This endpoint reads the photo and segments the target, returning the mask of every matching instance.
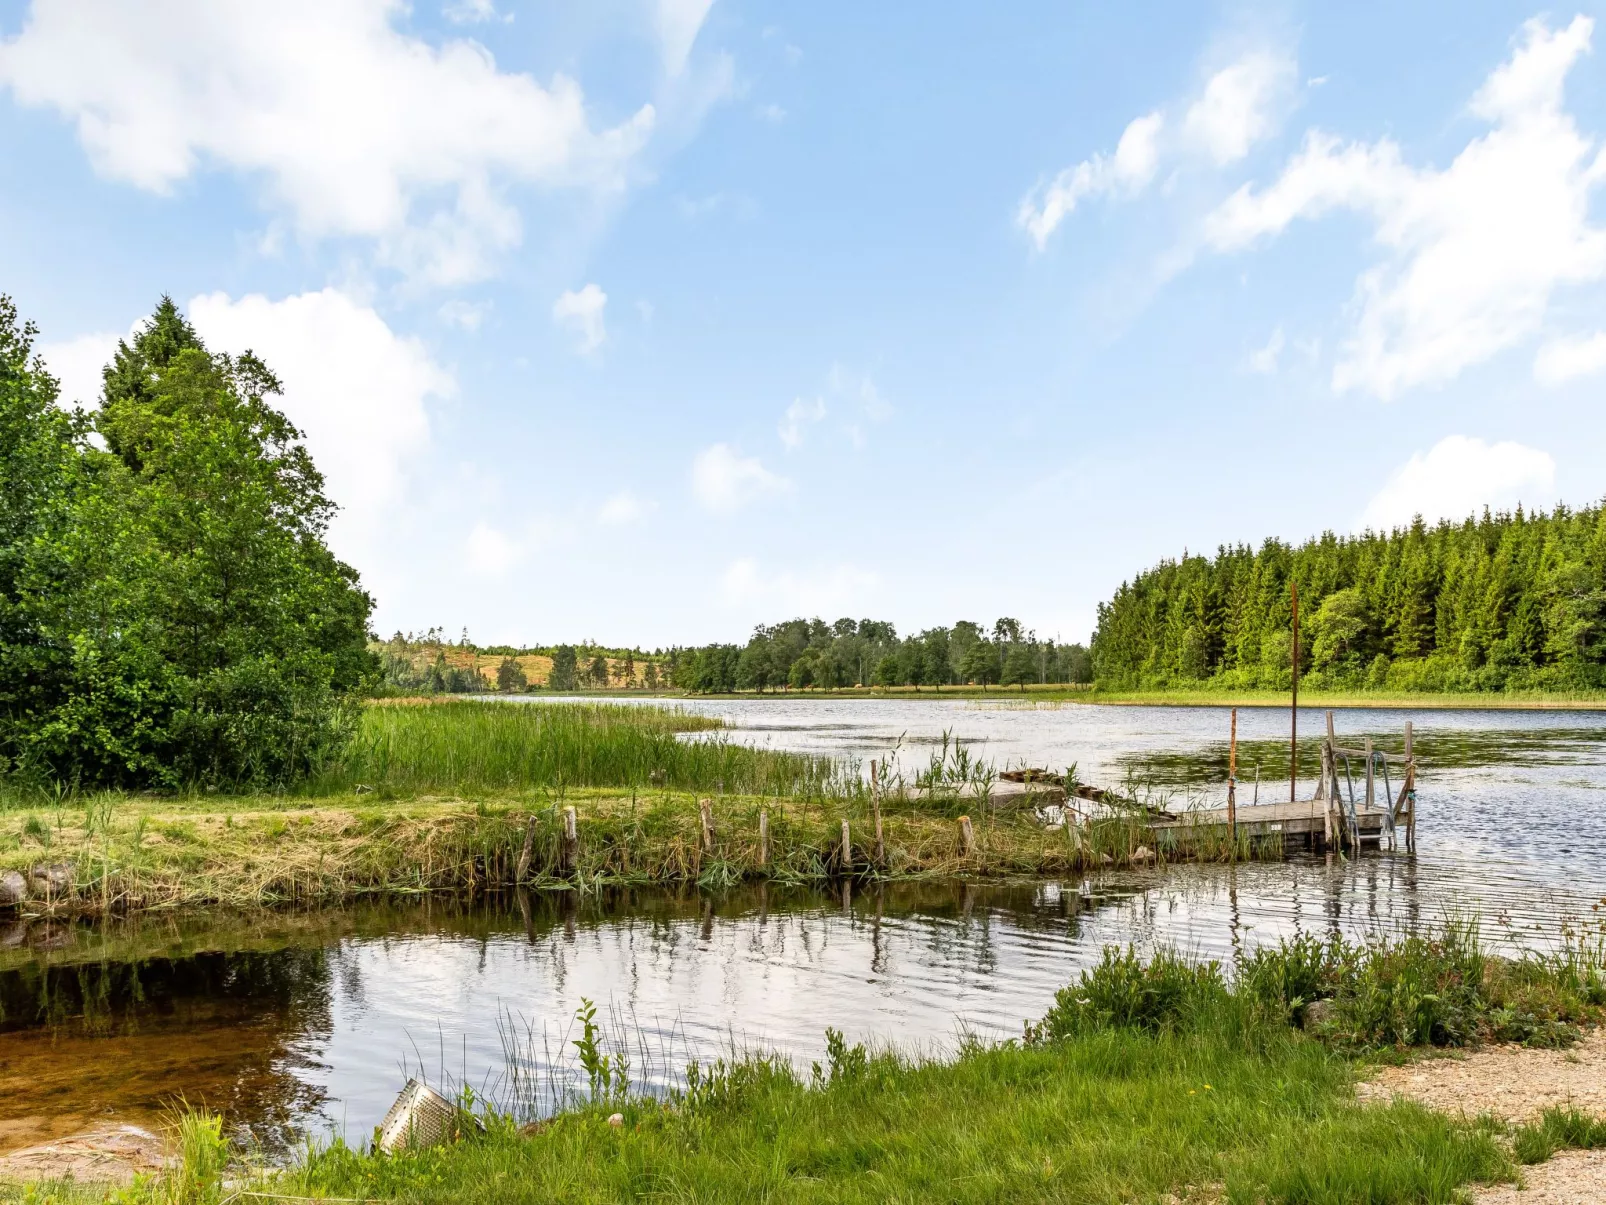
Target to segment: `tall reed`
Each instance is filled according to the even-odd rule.
[[[759,749],[733,742],[719,732],[721,721],[675,709],[615,704],[525,704],[455,701],[429,706],[375,706],[365,712],[356,735],[342,755],[302,787],[308,795],[365,788],[398,793],[432,793],[549,789],[571,786],[663,786],[680,789],[768,795],[791,794],[817,787],[832,776],[830,759]],[[710,733],[687,741],[681,735]]]

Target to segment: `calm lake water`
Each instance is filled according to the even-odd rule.
[[[475,904],[430,899],[303,913],[131,918],[94,925],[20,925],[0,938],[0,1146],[14,1147],[112,1118],[150,1122],[176,1094],[225,1109],[237,1128],[277,1151],[304,1134],[367,1135],[410,1071],[436,1082],[465,1082],[538,1112],[572,1081],[573,1014],[591,998],[608,1030],[630,1049],[637,1078],[660,1086],[687,1061],[753,1045],[777,1049],[803,1064],[820,1056],[828,1024],[859,1040],[948,1048],[962,1031],[1011,1036],[1108,943],[1168,944],[1229,962],[1242,949],[1298,930],[1369,934],[1479,912],[1488,940],[1508,947],[1550,943],[1564,923],[1589,921],[1606,890],[1606,716],[1598,713],[1412,712],[1421,764],[1419,854],[1102,875],[1090,881],[989,886],[921,882],[847,894],[747,889],[716,897],[658,892],[517,894]],[[953,701],[787,701],[686,703],[729,720],[737,740],[918,768],[948,732],[998,764],[1077,765],[1084,781],[1115,785],[1130,779],[1182,806],[1216,801],[1225,771],[1227,713],[1221,709],[990,705]],[[1266,799],[1287,797],[1287,711],[1241,710],[1242,762]],[[1354,709],[1337,714],[1339,734],[1398,749],[1407,712]],[[1302,713],[1300,730],[1314,736],[1323,717]]]

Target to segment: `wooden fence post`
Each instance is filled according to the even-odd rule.
[[[574,873],[578,868],[579,843],[577,831],[577,816],[575,807],[570,806],[563,808],[562,817],[563,825],[560,852],[560,868],[563,873]]]
[[[760,809],[758,819],[758,864],[762,867],[767,867],[769,862],[769,842],[767,809]]]
[[[712,799],[705,798],[699,801],[700,815],[700,845],[703,853],[712,853],[714,844],[714,828],[712,806]]]
[[[885,853],[881,812],[878,767],[876,761],[871,761],[871,793],[874,823],[874,835],[873,860],[878,867],[885,864]]]
[[[515,883],[523,882],[527,876],[533,855],[535,838],[537,830],[537,818],[533,814],[528,818],[523,842],[515,873]]]
[[[958,825],[961,851],[961,855],[967,857],[971,855],[974,844],[974,835],[972,823],[968,815],[959,816]]]
[[[841,822],[841,860],[844,872],[848,874],[852,872],[853,864],[849,821],[844,817]]]

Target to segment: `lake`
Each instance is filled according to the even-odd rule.
[[[445,1084],[467,1083],[535,1114],[574,1084],[574,1011],[588,998],[644,1083],[663,1088],[688,1060],[761,1045],[806,1064],[821,1055],[827,1025],[861,1041],[950,1049],[961,1033],[1011,1036],[1108,943],[1165,944],[1228,962],[1244,948],[1297,931],[1376,933],[1477,913],[1490,943],[1509,948],[1553,943],[1564,925],[1590,922],[1606,890],[1606,716],[1598,713],[1351,710],[1337,713],[1339,735],[1399,749],[1405,718],[1414,720],[1421,773],[1418,853],[1107,874],[1088,880],[1010,884],[908,883],[823,893],[750,887],[716,896],[653,891],[515,893],[483,900],[376,901],[311,912],[128,917],[97,923],[19,923],[0,938],[0,1144],[11,1148],[113,1117],[148,1124],[176,1094],[225,1109],[237,1131],[280,1153],[304,1134],[366,1136],[411,1072]],[[680,705],[727,719],[733,739],[917,770],[949,734],[1000,765],[1077,766],[1083,782],[1133,785],[1180,806],[1214,803],[1224,793],[1226,710],[919,700],[691,701]],[[1242,794],[1287,795],[1287,710],[1240,710]],[[1300,731],[1315,736],[1323,716],[1302,712]],[[1313,787],[1315,741],[1309,742],[1304,793]]]

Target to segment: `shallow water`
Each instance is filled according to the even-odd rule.
[[[1108,943],[1166,944],[1229,961],[1242,949],[1298,930],[1376,933],[1478,911],[1488,940],[1505,946],[1544,945],[1606,895],[1606,717],[1588,713],[1414,712],[1422,769],[1418,855],[1367,855],[1357,860],[1173,868],[1079,882],[992,886],[921,882],[842,894],[747,889],[716,897],[658,892],[516,894],[475,904],[424,899],[304,913],[131,918],[94,925],[20,925],[0,938],[0,1145],[13,1147],[108,1118],[150,1121],[174,1095],[224,1108],[239,1130],[280,1151],[302,1133],[367,1135],[411,1070],[439,1083],[465,1082],[538,1112],[572,1081],[573,1014],[585,997],[631,1049],[637,1079],[661,1085],[689,1059],[760,1044],[805,1063],[820,1056],[828,1024],[857,1040],[949,1047],[963,1028],[993,1036],[1013,1034]],[[918,768],[948,730],[1000,764],[1078,765],[1084,782],[1113,783],[1130,775],[1183,802],[1210,803],[1219,792],[1227,714],[1219,709],[978,706],[969,702],[692,702],[733,722],[735,739]],[[1286,792],[1286,711],[1242,710],[1239,728],[1251,780],[1258,759],[1266,799]],[[1397,749],[1406,712],[1347,711],[1335,721],[1345,740],[1369,734]],[[1302,730],[1316,733],[1321,716],[1302,713]]]

